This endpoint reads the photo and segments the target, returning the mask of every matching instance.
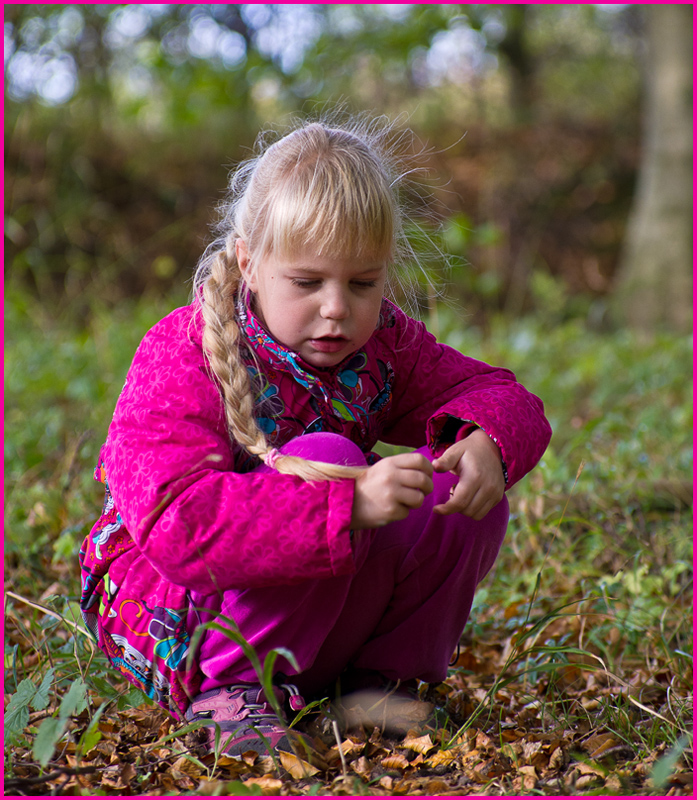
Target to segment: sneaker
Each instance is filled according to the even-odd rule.
[[[301,740],[302,736],[283,727],[271,704],[266,698],[263,687],[253,684],[238,684],[218,688],[199,694],[191,703],[185,714],[187,721],[207,720],[211,723],[204,726],[207,736],[207,746],[212,753],[215,749],[217,725],[220,729],[220,751],[229,755],[238,755],[250,750],[265,755],[271,751],[281,750],[292,752],[294,742]],[[305,707],[305,703],[295,687],[289,684],[283,684],[279,687],[274,687],[274,693],[282,710],[285,704],[293,711],[298,711]]]

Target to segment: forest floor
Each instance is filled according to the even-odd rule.
[[[117,677],[79,629],[77,549],[101,507],[89,475],[135,344],[163,309],[141,305],[119,315],[102,316],[86,331],[43,317],[15,298],[6,309],[6,405],[5,684],[5,795],[514,795],[692,795],[692,524],[690,343],[672,336],[641,341],[626,333],[591,334],[575,321],[559,324],[551,338],[543,321],[508,324],[485,337],[463,331],[445,317],[441,338],[472,356],[511,367],[527,386],[544,398],[556,435],[540,466],[509,493],[512,513],[508,537],[496,566],[478,589],[470,620],[445,683],[421,690],[444,711],[435,724],[390,737],[379,728],[338,733],[323,710],[302,720],[315,739],[312,755],[215,757],[197,754],[172,718]]]

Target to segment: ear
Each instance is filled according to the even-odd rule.
[[[251,267],[248,249],[245,241],[238,237],[235,241],[235,249],[238,266],[242,275],[244,281],[248,289],[254,293],[257,289],[257,285],[255,272]]]

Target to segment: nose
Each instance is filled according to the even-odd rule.
[[[350,313],[350,305],[345,290],[341,287],[333,286],[327,286],[323,295],[320,310],[321,316],[326,319],[335,319],[339,320],[347,318]]]

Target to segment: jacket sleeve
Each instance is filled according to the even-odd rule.
[[[509,370],[495,367],[465,356],[453,348],[438,343],[421,322],[413,321],[397,310],[392,343],[397,364],[391,419],[381,438],[390,443],[420,446],[426,441],[435,455],[439,455],[458,438],[458,434],[474,426],[482,428],[500,448],[507,490],[536,465],[547,447],[551,437],[551,428],[545,417],[542,401],[526,390]]]
[[[116,409],[103,452],[107,478],[117,508],[136,545],[163,578],[194,591],[209,593],[235,588],[285,584],[348,573],[355,569],[349,531],[354,481],[306,482],[296,477],[270,473],[240,473],[225,425],[221,397],[207,370],[201,347],[190,335],[187,315],[180,310],[158,324],[145,338],[136,353]]]

